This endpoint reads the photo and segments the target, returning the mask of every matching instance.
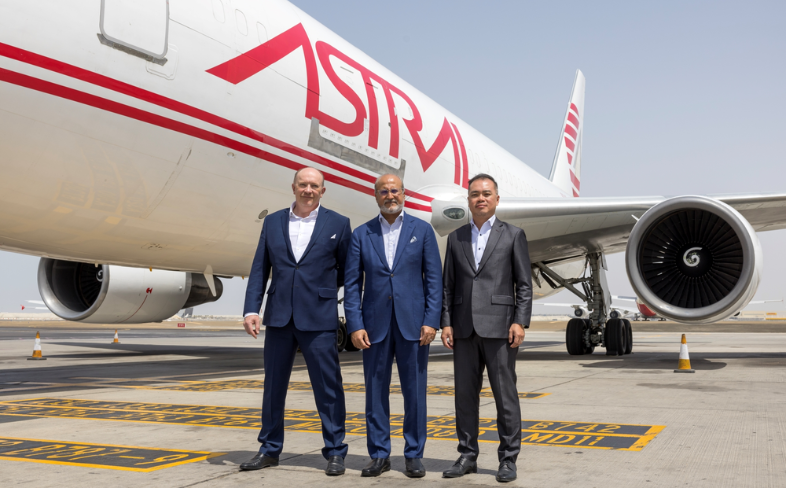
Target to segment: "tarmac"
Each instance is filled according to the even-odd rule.
[[[455,440],[452,353],[436,343],[431,347],[429,371],[429,422],[424,464],[428,472],[426,478],[414,481],[404,476],[403,440],[400,436],[403,404],[394,367],[391,403],[393,438],[392,470],[378,478],[360,478],[360,470],[370,460],[366,451],[362,362],[360,352],[340,353],[347,403],[347,473],[337,478],[325,477],[319,421],[302,356],[297,358],[287,398],[286,441],[279,467],[240,473],[237,465],[256,454],[264,373],[262,340],[247,337],[238,322],[190,322],[183,328],[169,322],[119,328],[119,344],[112,344],[115,328],[61,322],[2,321],[0,333],[0,486],[70,487],[85,486],[369,486],[494,485],[497,466],[494,400],[489,391],[481,392],[481,453],[478,472],[453,481],[440,476],[458,457]],[[687,326],[665,322],[634,322],[634,354],[622,357],[606,356],[603,348],[587,356],[568,356],[564,343],[564,322],[534,322],[519,354],[517,368],[522,416],[522,451],[517,463],[519,479],[510,486],[571,486],[594,487],[641,486],[786,487],[786,321],[730,322],[712,325]],[[675,374],[681,334],[686,332],[694,374]],[[29,361],[36,331],[40,330],[44,361]]]

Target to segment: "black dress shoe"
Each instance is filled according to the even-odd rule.
[[[516,471],[516,467],[515,462],[510,459],[503,459],[500,464],[498,472],[495,479],[499,482],[508,482],[516,480],[517,476]]]
[[[419,458],[414,458],[410,459],[408,457],[405,461],[405,476],[412,478],[421,478],[425,476],[426,472],[425,468]]]
[[[327,466],[325,470],[325,474],[329,476],[337,476],[345,474],[345,470],[344,459],[340,456],[336,455],[329,457]]]
[[[461,456],[454,464],[451,468],[443,472],[443,478],[457,478],[469,473],[477,473],[477,462],[467,457]]]
[[[385,472],[390,470],[391,466],[389,458],[375,458],[365,467],[364,467],[361,473],[361,477],[376,477]]]
[[[240,464],[239,468],[243,471],[250,470],[257,470],[265,468],[279,465],[279,461],[278,458],[275,458],[264,455],[261,453],[257,453],[250,461]]]

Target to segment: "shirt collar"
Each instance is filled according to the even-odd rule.
[[[390,227],[392,227],[393,224],[389,224],[381,212],[378,216],[378,218],[381,224]],[[402,211],[399,215],[394,221],[394,224],[397,222],[403,222],[404,211]]]
[[[481,229],[478,229],[475,224],[474,219],[470,219],[471,225],[473,230],[478,232],[482,232],[482,230],[486,228],[490,229],[494,224],[496,219],[496,215],[492,215],[492,217],[484,223],[481,227]]]
[[[319,205],[306,217],[302,218],[297,216],[294,212],[295,205],[294,201],[290,208],[289,214],[290,218],[294,218],[303,220],[316,217],[321,207],[321,204],[317,204]]]

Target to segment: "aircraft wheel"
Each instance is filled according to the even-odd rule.
[[[632,326],[629,320],[623,319],[626,335],[626,343],[625,354],[631,354],[633,347]]]
[[[584,343],[584,354],[593,354],[594,350],[595,350],[595,346],[594,344],[588,347]],[[583,319],[585,324],[585,330],[590,328],[592,322],[588,319]]]
[[[339,326],[337,332],[337,347],[339,353],[345,350],[349,341],[349,338],[346,326],[343,320],[339,319]]]
[[[346,341],[345,345],[344,350],[348,352],[355,352],[359,350],[359,349],[355,347],[351,340],[350,335],[347,331],[346,333]],[[344,329],[346,332],[346,327],[344,323]]]
[[[570,355],[581,355],[585,354],[585,350],[583,342],[583,334],[585,325],[585,321],[583,319],[575,318],[568,322],[566,330],[566,342],[567,350]]]
[[[565,330],[565,344],[568,349],[568,353],[572,356],[580,356],[583,354],[592,354],[592,350],[587,349],[584,344],[584,332],[590,320],[582,319],[570,319],[568,322],[568,326]]]
[[[605,333],[606,355],[619,356],[623,355],[626,347],[626,335],[624,325],[622,319],[611,319],[606,322]]]

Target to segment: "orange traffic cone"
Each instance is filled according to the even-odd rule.
[[[675,373],[695,373],[695,370],[691,369],[691,367],[688,350],[686,339],[686,335],[684,333],[682,336],[680,350],[678,365],[678,369],[674,370]]]
[[[112,343],[113,344],[118,344],[120,343],[118,335],[118,331],[116,330],[115,332],[114,339]]]
[[[33,353],[31,357],[27,358],[29,360],[44,360],[48,359],[42,356],[42,352],[39,332],[37,332],[36,335]]]

